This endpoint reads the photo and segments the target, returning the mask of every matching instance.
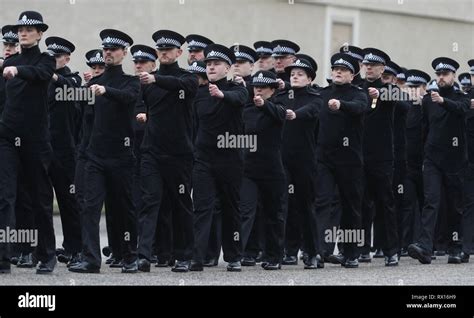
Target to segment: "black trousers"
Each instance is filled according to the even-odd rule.
[[[423,175],[421,166],[408,164],[407,168],[407,172],[404,190],[405,191],[399,218],[399,232],[400,248],[406,248],[417,240],[419,233],[419,229],[417,229],[415,225],[419,225],[419,220],[422,210],[424,201],[423,184]]]
[[[15,205],[17,198],[17,185],[20,168],[24,174],[25,190],[29,195],[31,200],[31,206],[34,213],[34,218],[38,231],[38,245],[35,251],[37,259],[42,262],[46,262],[55,257],[55,249],[56,247],[52,214],[52,209],[53,195],[51,183],[48,175],[48,171],[52,155],[52,150],[49,143],[30,143],[24,140],[18,140],[0,137],[0,228],[6,230],[6,227],[13,228],[14,222]],[[11,247],[10,243],[0,243],[0,260],[7,261],[10,259]]]
[[[105,208],[106,228],[108,241],[108,245],[111,250],[114,257],[121,259],[120,236],[119,229],[113,228],[113,210],[117,209],[113,206],[117,205],[114,197],[107,191],[105,199]],[[80,213],[81,234],[82,236],[82,220],[85,209],[85,192],[86,188],[85,179],[85,169],[87,162],[86,156],[81,154],[77,157],[75,178],[76,194],[76,200],[78,204]]]
[[[407,174],[407,161],[395,161],[394,166],[393,188],[394,198],[395,211],[397,216],[397,227],[399,241],[398,244],[399,251],[402,247],[401,240],[403,231],[402,224],[403,226],[402,218],[403,214],[404,202],[406,198],[406,194],[407,180],[406,182]]]
[[[447,215],[447,228],[450,235],[450,240],[448,244],[448,252],[459,252],[461,248],[461,233],[460,235],[463,207],[463,191],[464,171],[452,172],[445,172],[428,159],[424,160],[423,174],[424,194],[425,199],[421,222],[422,227],[419,242],[427,251],[432,251],[434,240],[435,229],[439,211],[442,192],[444,190],[446,195]]]
[[[207,251],[206,253],[205,260],[209,261],[213,259],[219,260],[222,247],[222,216],[221,205],[218,197],[216,199],[214,211],[212,216],[212,220]]]
[[[343,242],[343,255],[348,258],[357,258],[359,254],[358,246],[362,245],[364,241],[357,241],[357,237],[363,240],[366,239],[361,231],[362,218],[361,217],[361,211],[363,188],[363,170],[361,166],[343,166],[339,165],[335,166],[328,163],[319,162],[317,168],[316,197],[315,206],[319,237],[318,241],[320,245],[319,249],[324,251],[327,254],[332,254],[333,250],[327,251],[325,249],[330,241],[334,244],[333,240],[325,239],[334,237],[333,232],[338,227],[334,223],[333,215],[336,211],[333,204],[337,185],[341,206],[340,229],[354,233],[348,242]],[[335,245],[330,245],[333,249]]]
[[[22,171],[21,166],[20,166],[18,178],[17,193],[15,208],[15,229],[33,229],[37,230],[34,220],[34,213],[32,209],[32,204],[30,195],[27,190],[27,178]],[[13,256],[18,256],[21,254],[28,254],[34,252],[34,247],[29,243],[16,243],[13,252]]]
[[[49,175],[55,192],[60,214],[64,240],[63,241],[63,246],[66,252],[75,254],[82,250],[81,227],[80,222],[79,207],[75,193],[76,193],[76,187],[74,183],[75,171],[76,165],[75,160],[75,156],[73,152],[67,153],[62,153],[54,152],[53,157],[49,171]]]
[[[365,191],[362,204],[362,225],[366,238],[366,244],[361,248],[360,253],[365,254],[370,252],[367,243],[368,239],[370,243],[370,232],[372,223],[375,217],[380,225],[382,230],[378,232],[379,239],[384,255],[390,257],[398,252],[398,237],[397,216],[395,211],[392,185],[393,179],[393,162],[382,162],[378,163],[366,163],[364,167],[364,187]],[[374,208],[370,207],[373,202]]]
[[[337,185],[335,189],[335,194],[332,201],[331,206],[331,211],[328,222],[327,227],[333,229],[334,227],[339,228],[341,223],[342,211],[341,200],[339,194],[339,190]],[[325,257],[333,254],[335,250],[336,242],[324,240],[323,247]],[[342,242],[338,242],[337,245],[339,253],[343,253],[344,248]],[[316,210],[316,204],[315,207]]]
[[[288,162],[284,162],[286,175],[288,184],[288,203],[286,211],[285,236],[285,254],[291,256],[297,256],[298,251],[301,247],[310,257],[315,256],[320,252],[316,249],[320,246],[317,242],[318,239],[314,207],[316,167],[309,165],[305,165],[300,161],[292,161]],[[303,246],[301,246],[301,235],[303,239]]]
[[[240,261],[242,256],[241,225],[241,217],[239,208],[240,200],[240,191],[242,179],[243,167],[241,162],[216,162],[210,163],[210,162],[197,159],[194,164],[192,180],[193,180],[194,224],[194,228],[195,242],[193,256],[194,260],[198,262],[203,262],[207,253],[212,221],[215,209],[215,204],[216,198],[219,198],[221,208],[222,220],[222,245],[224,257],[224,261],[229,262]]]
[[[264,260],[273,263],[280,263],[283,257],[284,229],[284,211],[286,204],[287,195],[286,186],[286,180],[259,179],[243,177],[242,181],[241,194],[240,209],[242,217],[242,244],[245,251],[248,244],[251,233],[254,227],[257,214],[258,202],[261,200],[264,224],[265,241]]]
[[[173,229],[174,254],[178,261],[191,260],[192,256],[193,242],[193,215],[192,211],[191,188],[192,156],[181,157],[157,155],[147,152],[142,154],[142,189],[144,206],[139,215],[139,244],[138,253],[141,258],[151,259],[153,252],[153,247],[156,237],[155,233],[158,217],[162,204],[165,200],[169,200],[169,205],[174,214],[172,219]]]
[[[464,203],[464,210],[462,222],[462,232],[463,236],[462,241],[462,248],[463,252],[469,254],[474,252],[473,246],[474,234],[474,164],[471,163],[467,169],[465,174],[464,189],[465,198]]]
[[[157,220],[155,240],[153,250],[159,261],[168,261],[174,259],[173,252],[173,214],[171,200],[165,199],[170,196],[165,188],[163,191],[164,192],[163,199],[160,206]]]
[[[83,254],[85,260],[96,266],[101,266],[99,223],[103,204],[106,197],[108,195],[115,200],[114,209],[112,210],[114,222],[120,231],[120,248],[122,256],[125,262],[131,262],[136,260],[137,232],[136,217],[133,204],[132,193],[133,171],[134,159],[132,155],[116,158],[106,158],[98,157],[93,154],[89,153],[85,169],[85,208],[83,213],[82,222]]]
[[[446,251],[448,248],[451,233],[449,233],[448,225],[448,220],[446,192],[442,188],[441,192],[440,203],[438,215],[435,230],[435,234],[433,244],[433,250],[440,251]]]
[[[260,252],[263,252],[265,247],[265,218],[263,209],[263,205],[261,199],[259,198],[257,205],[255,219],[246,245],[245,246],[243,254],[245,258],[245,256],[256,258]]]

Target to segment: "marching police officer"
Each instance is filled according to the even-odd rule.
[[[3,62],[3,76],[6,80],[6,97],[5,106],[0,124],[0,195],[0,228],[5,228],[10,225],[14,213],[17,188],[17,178],[20,168],[23,173],[26,188],[31,200],[39,237],[36,256],[40,262],[36,270],[36,274],[48,274],[52,272],[57,262],[55,252],[55,239],[52,215],[52,207],[53,197],[52,188],[48,175],[48,170],[51,160],[52,151],[48,136],[47,101],[48,86],[54,72],[56,63],[53,57],[48,53],[41,53],[38,44],[43,34],[48,28],[39,12],[31,11],[21,13],[18,21],[13,30],[18,33],[21,53],[10,57]],[[0,243],[0,272],[10,272],[9,253],[9,243]]]
[[[319,126],[317,156],[317,174],[315,207],[317,219],[319,242],[322,246],[327,231],[332,232],[334,228],[329,224],[330,216],[333,212],[332,203],[335,193],[335,187],[338,187],[342,210],[340,222],[340,228],[345,231],[361,231],[361,209],[363,190],[362,146],[363,116],[368,107],[367,97],[361,88],[350,83],[359,71],[359,62],[348,54],[338,53],[331,57],[332,77],[332,84],[319,91],[324,101],[319,114]],[[343,242],[343,253],[332,257],[340,264],[348,268],[358,267],[358,256],[357,241]],[[329,254],[333,251],[324,251]],[[321,245],[320,250],[324,249]]]
[[[370,229],[374,217],[371,206],[373,201],[375,209],[375,216],[383,225],[381,245],[385,259],[385,266],[398,266],[398,237],[392,187],[394,154],[393,153],[393,122],[395,102],[390,95],[394,88],[390,85],[383,84],[381,77],[386,66],[390,59],[388,55],[382,51],[374,48],[366,48],[363,63],[366,70],[366,76],[363,88],[368,93],[369,107],[364,119],[363,150],[365,182],[365,191],[362,208],[362,223],[365,234],[365,243],[361,250],[361,255],[359,262],[370,262]]]
[[[34,215],[31,209],[31,199],[26,188],[25,178],[20,168],[18,179],[16,204],[15,207],[15,227],[19,229],[36,229],[34,222]],[[30,268],[35,266],[36,261],[33,256],[32,253],[34,249],[30,243],[17,243],[12,250],[12,256],[10,260],[12,264],[16,265],[21,268]],[[0,60],[0,71],[3,71],[3,64],[4,60],[18,53],[19,47],[18,34],[14,30],[14,26],[10,25],[2,27],[3,56]],[[5,104],[6,97],[5,84],[5,78],[0,75],[0,118]]]
[[[364,59],[364,50],[356,46],[349,45],[345,45],[340,48],[340,53],[344,53],[350,55],[358,61],[359,65],[359,70],[362,70],[363,63],[362,63]],[[355,76],[352,82],[352,84],[358,86],[362,86],[362,85],[364,81],[361,76],[359,71]]]
[[[455,74],[459,66],[458,62],[446,57],[438,57],[431,62],[437,76],[436,86],[430,87],[430,94],[425,95],[422,102],[423,112],[423,119],[425,123],[425,156],[423,167],[424,195],[425,199],[421,222],[421,235],[417,242],[408,246],[408,253],[410,257],[417,259],[424,264],[431,264],[431,253],[433,246],[433,239],[437,217],[440,206],[441,194],[444,189],[446,196],[448,228],[450,240],[448,247],[448,263],[461,264],[461,244],[460,229],[463,207],[463,192],[464,170],[467,164],[466,143],[466,114],[470,107],[469,99],[466,94],[454,88]]]
[[[204,52],[205,49],[208,45],[213,44],[213,41],[204,36],[196,34],[191,34],[186,36],[185,40],[187,43],[188,56],[187,59],[188,65],[190,65],[194,62],[198,61],[202,61],[205,57]]]
[[[469,255],[473,252],[474,226],[474,88],[472,85],[472,81],[474,78],[474,60],[470,60],[468,64],[471,68],[470,74],[468,73],[464,73],[460,75],[460,82],[465,92],[470,94],[470,108],[466,117],[466,133],[468,153],[468,167],[465,174],[464,192],[465,194],[465,208],[464,208],[462,224],[463,238],[461,261],[465,263],[469,262]],[[468,78],[470,81],[470,87],[469,85]]]
[[[405,72],[406,81],[406,85],[409,91],[410,99],[406,122],[406,146],[407,172],[405,181],[404,196],[402,208],[399,219],[400,223],[399,228],[401,229],[400,236],[400,256],[408,256],[407,246],[415,241],[419,231],[418,226],[424,201],[423,188],[423,176],[422,172],[423,158],[423,146],[422,125],[423,109],[421,104],[423,96],[426,94],[426,87],[431,79],[429,75],[421,70],[412,69]]]
[[[56,196],[60,213],[64,239],[63,243],[64,253],[58,254],[58,261],[65,263],[77,261],[78,254],[81,250],[81,233],[79,209],[75,194],[74,180],[76,164],[75,156],[76,141],[75,137],[77,114],[76,101],[59,98],[67,95],[68,89],[80,87],[81,79],[77,72],[73,74],[67,66],[70,60],[70,56],[75,50],[75,46],[68,40],[58,37],[48,37],[45,41],[48,50],[54,54],[56,61],[56,70],[49,87],[49,127],[51,138],[51,145],[53,149],[53,156],[49,172]],[[63,91],[63,95],[57,92]]]
[[[169,206],[172,210],[172,216],[174,252],[177,262],[172,271],[177,272],[185,272],[189,270],[193,247],[193,219],[191,195],[191,178],[193,157],[192,134],[192,103],[198,87],[198,80],[193,74],[179,67],[177,60],[182,53],[181,47],[185,40],[183,36],[173,31],[167,30],[159,30],[153,34],[153,39],[156,43],[160,65],[158,71],[152,74],[145,72],[140,73],[140,79],[143,85],[143,99],[148,110],[147,115],[147,124],[142,145],[142,187],[144,206],[139,215],[139,270],[144,271],[149,271],[153,243],[155,239],[155,231],[158,215],[161,211],[161,203],[169,199]]]
[[[250,84],[251,83],[252,75],[254,64],[257,59],[257,55],[255,51],[251,48],[247,46],[238,44],[230,47],[230,48],[234,53],[236,58],[236,62],[232,65],[233,76],[233,80],[238,83],[242,84],[248,89],[249,95],[249,99],[253,97],[253,89]]]
[[[289,74],[284,69],[293,63],[297,60],[295,55],[299,52],[300,48],[297,44],[291,41],[285,40],[275,40],[271,42],[272,46],[272,56],[274,60],[274,67],[280,84],[279,89],[290,89],[290,78]]]
[[[298,252],[301,247],[301,231],[303,238],[303,249],[308,255],[305,265],[305,269],[316,269],[324,265],[318,254],[316,223],[313,207],[314,201],[314,181],[316,170],[316,133],[318,125],[318,113],[322,103],[321,97],[310,85],[315,77],[315,71],[310,61],[299,59],[285,68],[290,75],[291,90],[283,91],[276,95],[275,101],[284,105],[287,109],[287,117],[288,121],[284,127],[282,155],[288,186],[289,194],[287,208],[285,242],[285,256],[282,262],[283,265],[296,265],[298,261],[297,256]]]
[[[273,270],[280,269],[283,255],[284,223],[284,212],[287,196],[285,174],[281,157],[282,134],[286,116],[286,109],[280,104],[276,104],[272,97],[278,87],[275,73],[268,71],[258,71],[252,78],[251,85],[254,89],[254,100],[246,105],[243,112],[243,118],[246,135],[259,141],[256,149],[245,149],[244,166],[244,176],[241,189],[242,237],[243,246],[245,251],[255,225],[258,203],[262,203],[262,216],[261,220],[264,224],[264,254],[264,262],[261,266],[267,270]]]
[[[222,217],[219,200],[217,198],[215,205],[216,205],[212,220],[211,229],[210,231],[208,247],[203,266],[208,267],[217,266],[220,255],[222,243],[221,232],[222,234]],[[191,34],[186,37],[186,41],[188,44],[188,64],[191,65],[197,62],[202,62],[205,57],[204,51],[207,46],[214,43],[213,41],[201,35]],[[200,70],[195,69],[192,73],[205,75],[206,74],[205,70],[206,66],[204,62],[204,73]],[[207,77],[199,81],[203,83],[207,81]],[[163,217],[164,213],[160,213],[159,218]],[[202,79],[202,76],[198,77]]]
[[[253,44],[253,45],[258,58],[259,59],[255,62],[257,63],[258,70],[265,71],[270,71],[276,73],[275,69],[274,68],[274,60],[272,56],[273,52],[273,46],[271,42],[265,41],[258,41]]]
[[[233,51],[221,45],[214,44],[207,47],[205,51],[209,84],[199,88],[194,104],[197,132],[195,143],[195,160],[192,179],[193,183],[195,246],[190,270],[202,272],[204,259],[209,239],[209,234],[216,197],[220,197],[220,201],[222,212],[222,243],[224,259],[228,263],[227,271],[241,271],[242,242],[240,238],[241,224],[239,206],[243,164],[242,153],[238,145],[231,141],[243,133],[242,110],[248,99],[247,89],[242,85],[227,80],[227,76],[231,66],[235,61],[235,56]]]
[[[68,269],[73,272],[84,273],[99,272],[101,264],[99,228],[100,216],[106,193],[113,194],[118,202],[112,212],[122,235],[120,244],[123,258],[122,273],[136,273],[138,269],[136,250],[137,239],[136,220],[132,197],[133,171],[133,152],[132,148],[133,132],[134,109],[139,95],[140,86],[139,79],[125,74],[122,69],[122,62],[127,53],[127,48],[134,42],[131,38],[121,31],[110,29],[100,31],[106,67],[105,72],[100,76],[93,78],[89,81],[90,88],[95,95],[94,112],[94,121],[87,151],[88,159],[85,170],[85,206],[82,219],[83,250],[82,261]]]
[[[2,49],[3,57],[0,57],[0,70],[3,70],[3,64],[4,60],[12,55],[16,54],[18,49],[18,34],[13,31],[13,25],[6,25],[2,27],[2,38],[1,42],[3,42],[3,47]],[[2,114],[5,102],[6,97],[5,90],[5,79],[0,75],[0,116]]]
[[[396,103],[394,111],[393,129],[394,163],[393,182],[394,204],[397,217],[398,232],[400,237],[402,230],[400,217],[405,191],[406,165],[406,123],[407,113],[410,106],[408,102],[408,97],[402,87],[398,86],[398,74],[402,73],[402,68],[392,60],[386,64],[382,77],[383,84],[391,84],[393,89],[393,95],[397,90]],[[377,247],[373,258],[383,257],[383,253],[381,249],[382,245],[380,241],[383,236],[383,226],[380,221],[380,218],[374,218],[374,246]]]

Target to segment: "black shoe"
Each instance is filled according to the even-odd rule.
[[[240,272],[241,270],[241,263],[240,261],[236,261],[234,262],[229,262],[227,266],[227,271],[236,272]]]
[[[400,251],[400,257],[408,257],[408,252],[407,248],[402,248]]]
[[[268,270],[279,270],[281,269],[281,265],[282,264],[278,263],[265,262],[265,266],[262,265],[263,269]]]
[[[177,261],[173,268],[171,270],[174,272],[188,272],[189,270],[190,265],[190,261]]]
[[[346,258],[341,254],[336,255],[332,254],[333,255],[329,255],[327,259],[328,259],[328,263],[329,262],[332,264],[337,264],[344,265]]]
[[[305,252],[302,252],[302,256],[301,258],[303,262],[304,263],[308,262],[309,258],[309,254]]]
[[[57,257],[58,256],[61,254],[64,254],[65,252],[64,248],[57,248],[55,252]]]
[[[171,267],[175,266],[176,262],[177,261],[173,258],[168,261],[168,266]]]
[[[373,257],[374,258],[384,258],[384,254],[382,250],[381,249],[377,249],[374,254]]]
[[[158,258],[157,255],[153,255],[150,260],[151,265],[152,264],[156,264],[158,262]]]
[[[282,265],[297,265],[298,263],[298,258],[295,256],[285,255],[282,262]]]
[[[135,260],[131,262],[127,262],[123,261],[123,265],[121,271],[123,273],[137,273],[138,271],[138,260]]]
[[[102,248],[102,252],[105,257],[109,257],[112,253],[110,247],[108,246],[106,246]]]
[[[93,265],[86,261],[82,261],[70,267],[67,269],[71,272],[80,273],[99,273],[100,271],[100,267],[98,266]]]
[[[115,260],[116,259],[112,256],[106,260],[105,263],[105,264],[109,265],[113,263]]]
[[[142,272],[150,272],[150,270],[151,262],[146,259],[143,258],[138,260],[138,270]]]
[[[67,264],[71,259],[72,257],[73,256],[69,253],[63,252],[65,253],[59,253],[57,256],[57,258],[58,262]]]
[[[431,254],[431,253],[427,251],[418,244],[416,243],[414,244],[410,244],[408,247],[408,253],[411,258],[417,259],[420,263],[425,264],[430,264],[432,259]]]
[[[0,261],[0,274],[7,274],[11,273],[11,262],[9,261]]]
[[[325,263],[321,262],[321,258],[320,255],[315,256],[309,257],[307,261],[305,262],[304,269],[311,269],[324,268],[324,264]]]
[[[431,255],[431,260],[435,260],[436,258],[435,253],[434,255],[434,251]]]
[[[19,258],[16,266],[20,268],[31,268],[35,267],[35,265],[33,261],[33,258],[32,253],[27,253],[29,254],[21,254]]]
[[[213,267],[218,265],[218,260],[214,258],[210,258],[212,259],[205,260],[203,264],[201,264],[205,267]]]
[[[77,254],[73,254],[73,256],[72,256],[70,261],[67,264],[67,266],[68,268],[75,265],[80,263],[81,261],[81,254],[79,253],[75,253]]]
[[[469,259],[470,257],[469,253],[466,253],[462,252],[461,255],[461,262],[464,263],[469,263]]]
[[[19,258],[20,257],[14,256],[10,258],[10,264],[15,265],[17,265]]]
[[[367,254],[361,254],[358,259],[358,262],[363,263],[370,263],[371,261],[371,257],[369,253]]]
[[[448,257],[448,264],[461,264],[462,260],[461,258],[461,254],[460,252],[458,253],[450,253]]]
[[[398,254],[395,254],[389,257],[387,256],[385,256],[385,266],[398,266],[399,261]]]
[[[162,259],[161,261],[158,257],[156,264],[155,263],[155,267],[168,267],[169,265],[169,260],[166,260]]]
[[[261,263],[263,260],[263,252],[261,251],[260,250],[257,254],[257,256],[255,258],[256,263]]]
[[[343,264],[341,264],[343,267],[348,268],[358,268],[359,266],[359,260],[356,258],[347,258]]]
[[[192,271],[203,271],[203,264],[200,262],[191,261],[191,263],[189,267],[189,270]]]
[[[121,259],[114,259],[114,260],[109,266],[109,267],[114,268],[122,268],[123,266],[123,260]]]
[[[256,265],[256,261],[255,258],[248,256],[246,256],[242,258],[241,265],[244,266],[254,266]]]
[[[57,263],[57,260],[55,255],[53,258],[46,262],[39,262],[39,263],[36,270],[36,274],[51,274],[53,271]]]
[[[435,252],[434,250],[434,255],[437,256],[444,256],[446,255],[446,251],[442,250],[436,250]]]

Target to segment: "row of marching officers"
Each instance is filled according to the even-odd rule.
[[[0,228],[15,227],[38,228],[39,244],[33,252],[22,246],[18,266],[29,267],[38,259],[37,274],[52,273],[57,260],[68,262],[70,272],[97,273],[101,267],[99,222],[104,201],[109,244],[113,257],[111,266],[121,268],[123,273],[148,272],[160,248],[174,272],[203,271],[203,267],[216,265],[221,247],[228,271],[241,271],[241,265],[255,265],[259,260],[266,271],[280,269],[282,265],[297,265],[299,251],[303,251],[304,269],[322,268],[327,261],[352,269],[370,260],[371,238],[384,256],[386,266],[396,266],[403,254],[430,264],[437,226],[443,225],[448,235],[448,263],[468,262],[472,244],[473,210],[472,186],[473,116],[472,90],[467,94],[471,81],[462,91],[454,83],[459,63],[443,56],[431,62],[437,77],[435,82],[422,70],[403,70],[380,49],[346,46],[331,57],[331,84],[323,88],[313,85],[318,65],[309,55],[298,54],[299,46],[290,41],[256,42],[253,49],[244,45],[222,46],[198,35],[183,36],[170,30],[159,30],[152,35],[156,48],[133,44],[132,38],[119,30],[106,29],[101,32],[102,50],[91,50],[86,56],[91,71],[84,73],[85,89],[93,94],[93,103],[58,100],[55,88],[80,87],[81,78],[66,68],[75,45],[60,37],[46,38],[49,54],[40,52],[37,44],[48,27],[36,11],[22,12],[16,25],[2,31],[6,44],[20,40],[21,51],[6,58],[2,65],[5,97],[0,130]],[[64,249],[56,259],[52,217],[53,187],[57,197],[63,225]],[[10,273],[10,244],[0,243],[0,272]],[[124,73],[121,64],[130,50],[135,66],[135,77]],[[188,42],[188,70],[178,67],[183,43]],[[252,67],[258,60],[259,70],[252,75]],[[365,68],[365,80],[359,76],[361,66]],[[337,242],[339,254],[333,254]]]

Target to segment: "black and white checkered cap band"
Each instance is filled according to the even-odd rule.
[[[206,58],[213,57],[217,57],[224,60],[230,65],[232,65],[233,64],[230,58],[225,54],[221,52],[212,50],[214,51],[210,51],[207,55]]]
[[[155,56],[151,54],[146,52],[142,52],[141,50],[134,52],[132,58],[134,60],[140,58],[145,58],[149,59],[153,61],[156,61],[156,57]]]
[[[238,58],[243,58],[248,60],[252,63],[256,62],[255,61],[253,57],[249,54],[243,52],[237,51],[234,52],[234,53],[237,59]]]
[[[436,65],[435,71],[448,70],[455,72],[456,72],[456,68],[453,66],[449,64],[443,63],[438,63],[440,64]]]
[[[203,42],[200,42],[195,40],[191,40],[188,44],[188,49],[195,50],[196,48],[200,48],[203,49],[207,47],[207,44]]]
[[[333,67],[338,66],[344,66],[348,68],[354,73],[355,73],[355,70],[352,64],[349,62],[341,58],[335,61],[334,62]]]
[[[471,66],[470,69],[470,73],[473,74],[474,74],[474,66]]]
[[[406,77],[404,73],[398,73],[396,77],[398,78],[396,79],[405,80],[406,78]]]
[[[205,68],[193,63],[193,64],[188,67],[188,71],[190,71],[192,73],[206,73],[206,68]]]
[[[105,63],[105,61],[103,57],[98,53],[96,56],[89,59],[88,63],[93,64],[100,64]]]
[[[11,31],[8,32],[3,35],[3,39],[10,39],[17,40],[19,39],[18,34]]]
[[[292,64],[289,66],[294,67],[300,67],[304,68],[313,69],[310,65],[307,64],[300,61],[301,60],[297,60]]]
[[[181,47],[181,43],[175,39],[162,37],[163,38],[158,39],[156,42],[157,47],[163,45],[172,45],[178,47],[178,48]]]
[[[117,38],[109,37],[107,37],[103,39],[102,46],[103,46],[106,44],[112,44],[121,46],[126,47],[130,46],[131,45],[127,42],[121,39]]]
[[[469,78],[465,77],[463,78],[462,78],[460,82],[462,84],[460,85],[466,86],[470,86],[471,84],[471,80]]]
[[[266,48],[262,46],[262,47],[257,48],[256,51],[259,54],[264,54],[271,55],[273,52],[273,50],[269,48]]]
[[[278,82],[276,80],[272,78],[268,78],[263,76],[263,73],[260,73],[258,76],[254,77],[252,83],[255,84],[259,84],[272,85],[274,84]]]
[[[388,66],[385,66],[384,73],[390,72],[390,73],[394,74],[398,74],[398,73],[395,69]]]
[[[17,26],[29,25],[33,25],[45,24],[42,21],[34,19],[28,19],[26,15],[24,15],[21,20],[18,20],[17,22]]]
[[[295,50],[293,48],[281,46],[277,46],[273,49],[272,54],[275,55],[282,55],[282,54],[286,55],[290,54],[292,55],[296,54]]]
[[[68,47],[54,43],[47,46],[47,50],[54,51],[52,52],[61,51],[67,53],[71,53],[71,51]]]
[[[412,75],[408,77],[407,80],[408,83],[421,84],[426,84],[428,83],[426,79],[420,76],[419,76]]]
[[[364,57],[363,63],[377,63],[386,64],[386,62],[384,58],[377,55],[375,55],[371,53],[367,54]]]
[[[359,60],[363,60],[364,58],[363,56],[349,51],[345,52],[344,53],[349,55]]]

